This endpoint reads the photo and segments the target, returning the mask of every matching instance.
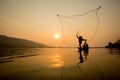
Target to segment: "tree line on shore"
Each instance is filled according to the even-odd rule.
[[[107,48],[120,48],[120,39],[115,42],[113,44],[112,42],[108,42],[107,46],[104,47]]]

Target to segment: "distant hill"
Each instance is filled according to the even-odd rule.
[[[4,35],[0,35],[0,47],[39,47],[43,48],[44,47],[48,47],[46,45],[39,43],[28,40],[22,39],[11,37],[9,37]]]
[[[107,48],[120,48],[120,39],[115,42],[116,43],[109,42],[107,46],[104,47]]]

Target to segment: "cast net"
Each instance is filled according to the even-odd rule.
[[[99,10],[101,7],[100,5],[99,7],[91,10],[85,13],[78,15],[66,16],[59,14],[57,16],[60,22],[61,26],[62,42],[68,45],[68,46],[70,45],[72,46],[73,44],[73,46],[79,43],[77,41],[76,39],[76,36],[74,35],[78,34],[82,36],[83,36],[83,38],[87,39],[87,42],[89,42],[93,40],[97,34],[99,28],[100,20],[98,14]]]

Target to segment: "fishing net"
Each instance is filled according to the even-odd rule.
[[[57,16],[59,20],[61,25],[61,28],[62,40],[63,38],[62,42],[67,44],[72,45],[77,44],[76,35],[77,34],[81,35],[82,37],[83,35],[83,38],[87,39],[88,42],[93,40],[95,37],[97,33],[99,26],[100,21],[99,19],[98,12],[101,7],[100,5],[98,8],[91,10],[83,14],[77,15],[73,15],[69,17],[70,16],[59,15],[61,14],[57,15]]]

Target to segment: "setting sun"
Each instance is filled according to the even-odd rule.
[[[55,34],[54,37],[55,39],[59,39],[60,38],[59,34]]]

